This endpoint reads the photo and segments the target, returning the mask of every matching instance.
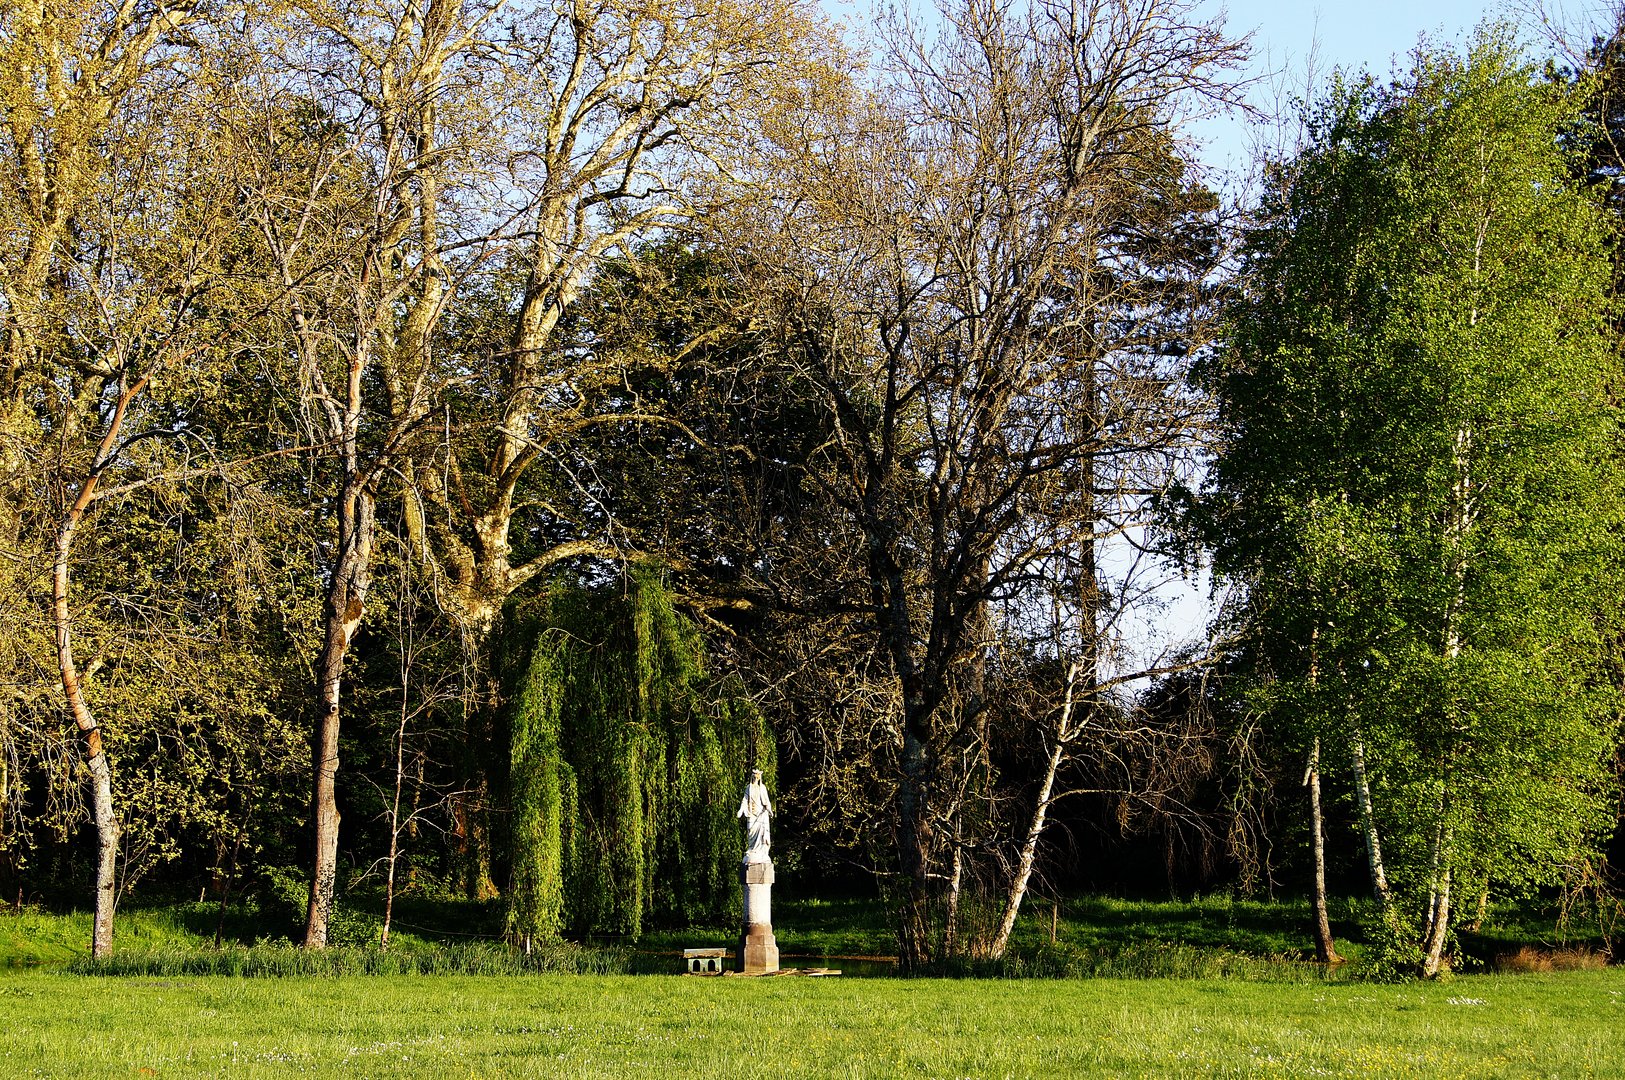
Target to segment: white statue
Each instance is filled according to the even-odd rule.
[[[762,782],[762,770],[754,769],[746,787],[736,816],[744,819],[746,828],[746,863],[768,862],[770,839],[769,822],[773,809],[766,787]]]

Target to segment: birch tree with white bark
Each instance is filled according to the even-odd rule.
[[[1394,966],[1434,976],[1445,968],[1457,896],[1548,882],[1589,860],[1606,819],[1603,769],[1616,706],[1599,671],[1620,567],[1609,539],[1618,522],[1612,386],[1619,375],[1605,326],[1610,269],[1599,210],[1576,186],[1562,136],[1574,113],[1565,91],[1523,64],[1507,31],[1482,30],[1464,55],[1422,50],[1390,87],[1365,78],[1338,85],[1311,115],[1307,147],[1279,165],[1252,238],[1246,289],[1223,360],[1213,368],[1226,442],[1216,470],[1212,506],[1222,569],[1250,591],[1246,615],[1263,705],[1347,767],[1380,916],[1375,935]]]

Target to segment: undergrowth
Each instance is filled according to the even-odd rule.
[[[119,951],[105,959],[78,958],[66,970],[83,975],[164,977],[221,975],[244,977],[419,975],[626,974],[631,970],[631,952],[621,948],[587,948],[563,942],[540,945],[527,954],[496,943],[445,945],[427,949],[393,950],[359,947],[334,947],[312,951],[289,944],[263,944],[217,950],[177,947]]]
[[[1225,949],[1180,943],[1149,941],[1088,947],[1048,945],[1019,949],[999,960],[953,960],[935,968],[928,974],[959,977],[1076,979],[1080,978],[1237,980],[1304,983],[1347,981],[1348,967],[1329,967],[1290,956],[1256,956]]]
[[[681,970],[680,948],[734,945],[736,929],[724,926],[658,930],[634,940],[539,943],[528,957],[500,941],[500,905],[403,896],[389,950],[379,950],[367,896],[356,895],[355,931],[327,950],[306,951],[295,944],[292,901],[272,889],[222,910],[219,905],[154,897],[120,912],[114,956],[95,963],[88,958],[89,912],[0,909],[0,969],[57,968],[81,973],[146,976],[191,975],[293,976],[578,973],[670,974]],[[1033,905],[1018,924],[1006,956],[998,961],[957,957],[920,974],[962,978],[1021,979],[1177,979],[1311,983],[1382,980],[1383,951],[1369,939],[1370,913],[1356,901],[1340,901],[1333,913],[1333,928],[1348,964],[1328,969],[1314,962],[1308,947],[1308,905],[1302,902],[1259,902],[1219,896],[1160,902],[1085,897]],[[851,975],[892,975],[895,945],[889,914],[876,899],[803,897],[776,906],[776,930],[785,967],[835,967]],[[1464,932],[1452,958],[1455,971],[1535,972],[1604,966],[1609,958],[1603,940],[1585,926],[1568,926],[1566,943],[1555,942],[1541,911],[1497,910],[1479,934]]]

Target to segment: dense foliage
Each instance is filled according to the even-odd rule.
[[[645,568],[597,590],[559,585],[547,596],[516,611],[507,630],[515,668],[509,720],[512,883],[508,899],[508,934],[524,943],[563,931],[638,936],[648,914],[679,923],[724,922],[737,897],[736,866],[744,850],[732,803],[742,763],[773,777],[773,747],[763,719],[733,680],[708,679],[702,639],[691,621],[677,612],[659,574]]]
[[[1620,704],[1607,676],[1618,594],[1617,352],[1607,328],[1609,265],[1601,213],[1575,186],[1561,137],[1575,116],[1567,88],[1540,81],[1504,36],[1486,34],[1466,57],[1423,54],[1395,85],[1341,84],[1310,119],[1305,148],[1280,167],[1249,242],[1249,272],[1223,357],[1213,366],[1226,438],[1214,475],[1219,568],[1248,586],[1243,622],[1261,705],[1284,735],[1321,736],[1341,760],[1351,760],[1374,888],[1405,937],[1422,945],[1430,973],[1439,966],[1453,896],[1559,880],[1567,867],[1583,865],[1610,821],[1606,765]]]

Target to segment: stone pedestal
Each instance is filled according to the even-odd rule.
[[[762,974],[779,971],[779,952],[771,925],[771,889],[775,878],[771,860],[741,863],[741,876],[744,900],[743,927],[738,952],[740,972],[746,974]]]

